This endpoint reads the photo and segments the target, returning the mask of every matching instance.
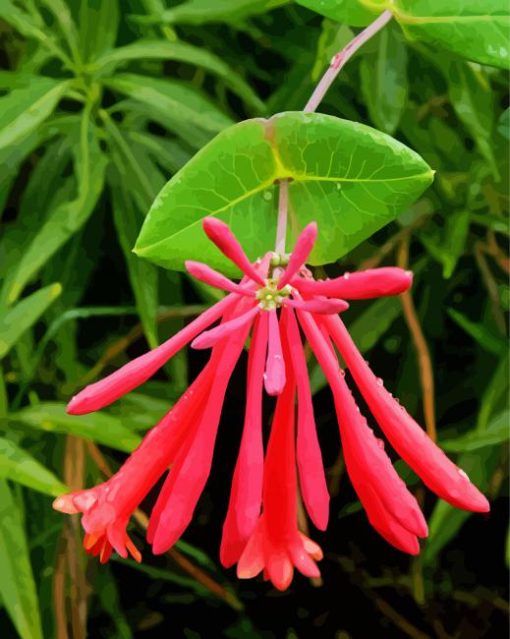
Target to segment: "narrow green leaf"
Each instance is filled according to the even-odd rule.
[[[150,347],[154,349],[158,344],[156,315],[158,308],[158,273],[155,267],[135,255],[132,250],[144,218],[138,214],[130,197],[126,192],[117,176],[112,178],[111,191],[114,220],[118,238],[127,264],[130,281],[139,315]]]
[[[449,316],[467,333],[485,350],[498,356],[506,349],[506,341],[490,332],[483,324],[474,322],[470,320],[462,314],[454,309],[449,308],[447,311]]]
[[[423,0],[387,0],[386,4],[409,37],[423,39],[443,47],[463,57],[478,62],[508,69],[510,58],[508,38],[510,24],[510,8],[506,0],[486,0],[479,2],[460,0],[443,0],[439,1]]]
[[[234,126],[218,136],[169,181],[155,201],[139,236],[135,249],[138,254],[166,267],[181,270],[185,259],[199,259],[233,274],[235,270],[206,239],[201,227],[201,220],[208,215],[216,216],[228,222],[253,260],[273,247],[277,218],[277,180],[291,177],[289,192],[290,209],[289,248],[293,245],[297,234],[310,220],[317,220],[319,227],[319,238],[309,262],[315,265],[334,261],[393,219],[419,196],[432,180],[433,172],[419,156],[395,140],[366,126],[320,114],[284,113],[267,120],[249,120]]]
[[[99,148],[98,142],[91,128],[87,111],[83,116],[81,137],[79,145],[76,150],[74,164],[78,187],[78,191],[75,198],[64,202],[55,209],[41,227],[24,252],[18,264],[4,285],[1,298],[11,305],[16,300],[27,283],[52,255],[75,233],[82,227],[92,212],[103,189],[104,176],[107,159]]]
[[[258,112],[262,112],[266,109],[264,104],[244,79],[218,57],[205,49],[182,42],[170,42],[159,40],[141,40],[134,43],[116,49],[104,55],[96,61],[93,68],[100,74],[109,73],[120,65],[133,61],[145,59],[173,60],[195,65],[213,73],[224,81],[236,93]]]
[[[493,94],[489,83],[482,71],[467,63],[456,61],[447,66],[448,87],[450,100],[459,118],[464,124],[476,143],[482,156],[488,161],[494,175],[498,178],[499,174],[491,140],[494,124],[494,111]]]
[[[441,448],[447,451],[454,452],[470,452],[478,450],[487,446],[493,446],[501,444],[507,441],[510,437],[510,411],[505,410],[494,418],[487,429],[482,431],[475,430],[455,438],[440,441]]]
[[[120,15],[119,4],[118,0],[80,0],[79,27],[80,48],[84,60],[96,60],[98,56],[110,50],[115,44],[119,23]]]
[[[36,76],[24,76],[16,78],[16,83],[8,94],[0,98],[0,148],[16,143],[34,130],[50,115],[68,87],[68,81],[59,81],[44,77]]]
[[[37,321],[50,305],[61,293],[61,284],[55,283],[37,291],[22,300],[13,307],[8,310],[3,311],[0,315],[0,359],[3,358],[16,343],[19,338]]]
[[[188,1],[164,12],[161,17],[164,22],[172,24],[189,24],[198,25],[213,22],[237,23],[248,18],[288,3],[291,0],[235,0],[217,0],[213,3],[208,0],[188,0]]]
[[[11,441],[4,438],[0,437],[0,478],[11,480],[48,495],[57,496],[68,491],[68,488],[49,470],[34,458],[34,457]]]
[[[442,264],[443,268],[443,277],[447,279],[452,276],[458,261],[464,252],[466,243],[468,237],[470,222],[470,215],[468,211],[461,210],[456,212],[450,213],[441,221],[441,225],[434,225],[433,220],[428,224],[427,229],[420,234],[419,238],[426,248],[432,257]]]
[[[406,106],[408,92],[407,63],[407,48],[401,36],[393,26],[389,25],[374,37],[374,48],[364,53],[361,63],[361,86],[372,122],[380,129],[392,135],[395,131]]]
[[[67,414],[65,404],[48,402],[23,409],[15,413],[10,413],[10,419],[18,421],[29,426],[43,431],[70,434],[126,452],[130,452],[141,442],[140,437],[126,428],[121,420],[113,416],[102,413],[93,413],[89,415],[76,416]]]
[[[16,502],[6,481],[0,478],[0,597],[21,639],[43,639],[39,608],[36,587],[32,570],[25,532],[19,506]]]
[[[484,391],[481,402],[478,417],[476,429],[482,431],[488,428],[491,419],[497,408],[501,406],[508,407],[509,395],[509,378],[510,374],[509,361],[509,353],[507,348],[505,348],[497,367],[488,384]]]
[[[178,133],[181,126],[190,125],[206,131],[217,133],[231,124],[232,120],[222,112],[211,102],[198,91],[183,83],[133,74],[118,74],[113,78],[105,79],[104,83],[112,89],[129,96],[134,100],[142,103],[147,107],[157,112],[162,112],[169,121],[173,122],[173,129]]]

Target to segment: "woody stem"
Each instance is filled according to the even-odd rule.
[[[317,85],[304,108],[304,112],[314,112],[345,64],[354,54],[364,44],[390,21],[393,14],[387,9],[373,22],[357,35],[339,52],[333,58],[330,65]],[[288,215],[288,180],[284,179],[279,182],[279,201],[277,227],[275,253],[284,254]]]

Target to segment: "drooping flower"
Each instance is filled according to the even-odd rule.
[[[297,520],[297,486],[311,520],[319,530],[327,527],[329,500],[318,439],[300,326],[328,381],[333,394],[347,471],[372,525],[390,544],[413,555],[419,552],[418,538],[427,537],[427,524],[417,502],[398,475],[383,447],[359,411],[339,364],[335,348],[340,352],[369,408],[394,449],[435,493],[457,507],[480,512],[489,511],[488,502],[462,471],[451,462],[375,377],[352,341],[338,313],[349,308],[346,301],[400,294],[411,286],[413,274],[398,268],[381,268],[349,274],[333,279],[315,281],[305,264],[318,234],[315,222],[308,225],[299,236],[291,256],[269,254],[252,265],[227,225],[214,218],[205,218],[204,229],[209,238],[245,275],[238,284],[202,263],[186,262],[187,271],[199,280],[228,292],[227,296],[162,345],[131,362],[108,377],[82,390],[68,405],[69,414],[82,414],[103,408],[147,380],[174,354],[191,341],[193,348],[212,349],[208,363],[172,409],[160,421],[112,478],[95,488],[58,497],[54,508],[67,513],[83,513],[84,549],[106,561],[113,550],[125,557],[129,551],[137,560],[140,555],[125,532],[132,513],[159,479],[169,472],[152,511],[147,536],[156,554],[167,551],[186,530],[210,472],[217,432],[228,383],[249,335],[246,405],[244,424],[219,555],[224,566],[236,565],[240,578],[252,577],[261,572],[280,590],[289,586],[295,567],[306,576],[319,576],[315,561],[323,557],[319,546],[299,532]],[[262,403],[264,387],[267,394],[278,398],[265,456],[262,435]]]

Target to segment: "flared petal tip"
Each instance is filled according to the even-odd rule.
[[[67,514],[76,514],[80,512],[74,503],[72,494],[67,494],[58,497],[53,501],[52,506],[54,510]]]

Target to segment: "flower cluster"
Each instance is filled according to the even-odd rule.
[[[147,537],[156,555],[169,549],[186,530],[210,472],[216,436],[228,383],[249,337],[249,347],[244,425],[223,532],[220,555],[224,566],[236,565],[239,578],[251,578],[262,572],[279,590],[289,587],[295,567],[306,576],[319,576],[316,561],[323,557],[319,546],[300,532],[297,521],[298,486],[308,515],[317,528],[324,530],[328,523],[329,498],[317,433],[302,337],[303,333],[332,390],[347,471],[371,524],[390,544],[412,555],[419,552],[418,538],[427,537],[427,524],[417,502],[398,475],[384,449],[384,443],[375,437],[357,406],[338,361],[337,349],[371,412],[395,451],[422,479],[429,488],[452,505],[472,511],[488,512],[489,503],[458,467],[450,461],[376,377],[358,351],[338,314],[349,307],[346,301],[400,294],[411,286],[413,274],[398,268],[378,268],[320,281],[314,280],[305,264],[316,240],[317,228],[313,222],[302,231],[290,256],[268,254],[252,265],[226,223],[207,217],[202,225],[209,238],[245,275],[238,284],[204,264],[187,261],[186,266],[192,276],[229,294],[162,345],[132,361],[108,377],[84,389],[68,403],[69,414],[82,414],[101,409],[143,383],[188,342],[197,349],[212,349],[208,363],[187,390],[112,478],[99,486],[59,497],[53,506],[64,513],[83,513],[84,549],[106,561],[113,549],[121,556],[141,557],[126,533],[130,515],[160,478],[169,470],[151,514]],[[267,448],[263,447],[262,424],[263,389],[277,400]]]

